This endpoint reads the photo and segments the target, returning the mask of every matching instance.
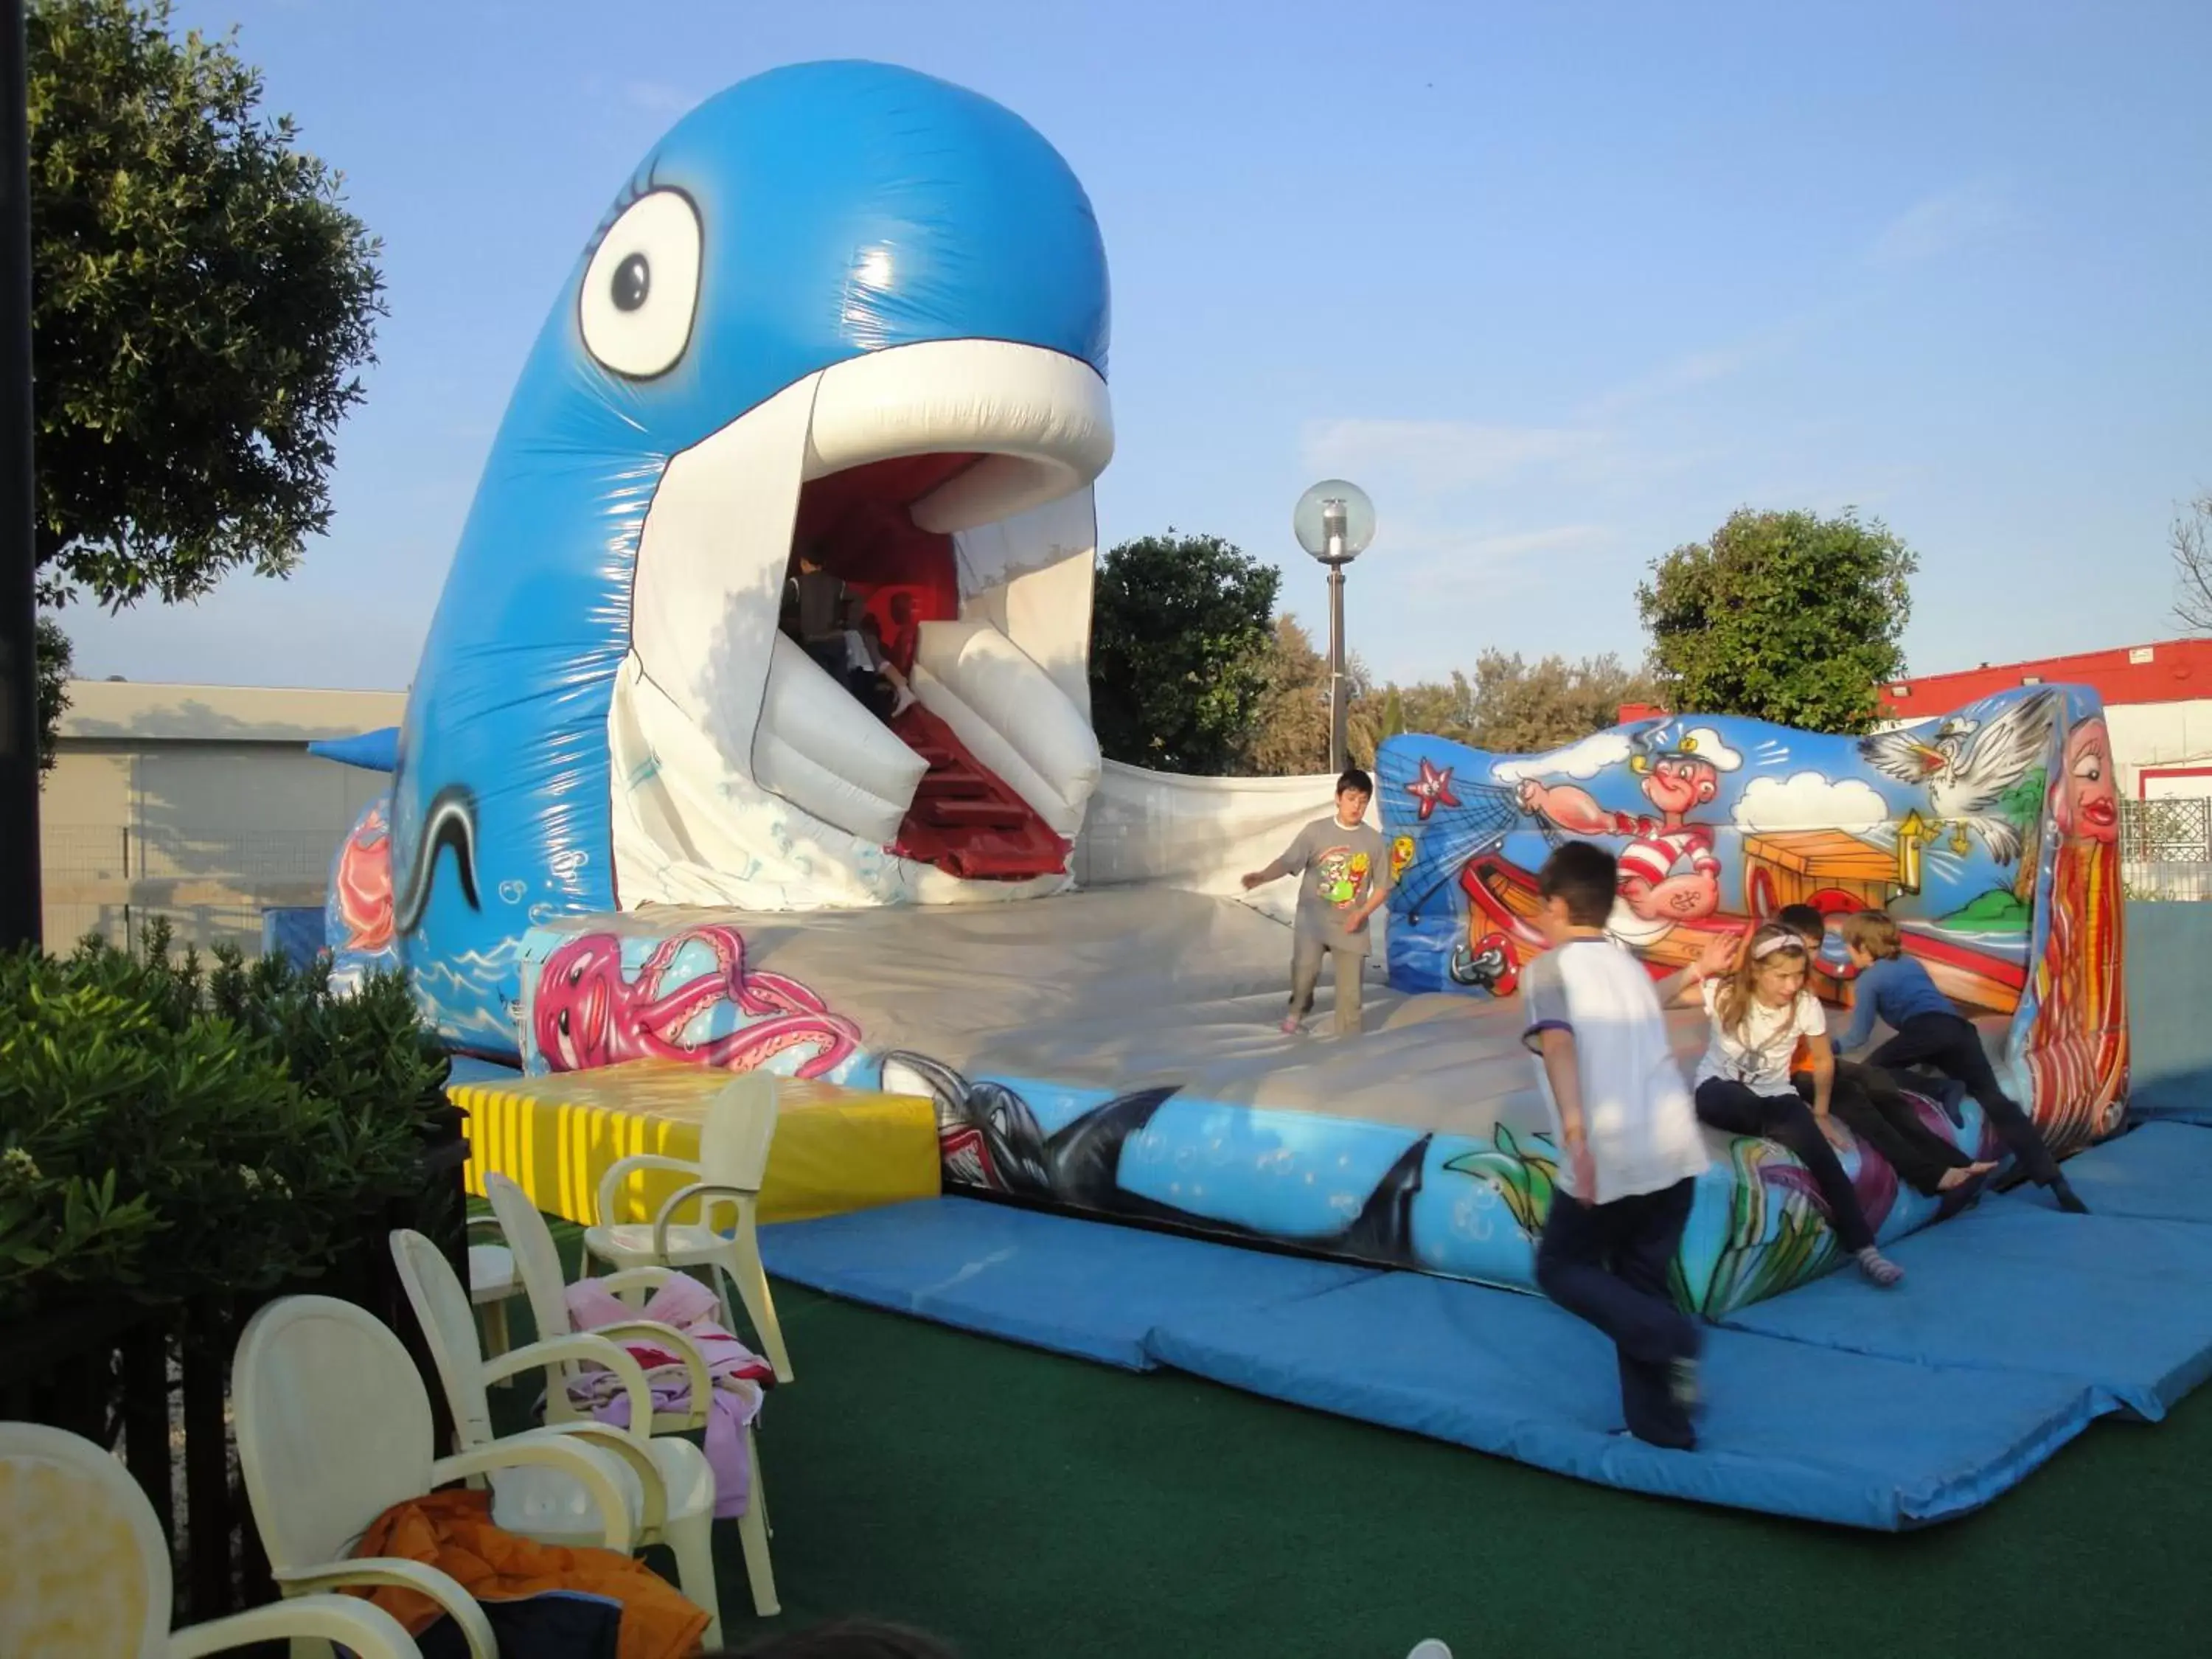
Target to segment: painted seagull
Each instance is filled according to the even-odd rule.
[[[2039,760],[2047,759],[2057,713],[2057,694],[2040,690],[1984,720],[1954,714],[1929,730],[1924,725],[1879,733],[1860,739],[1860,753],[1869,764],[1892,777],[1927,788],[1934,821],[1930,829],[1954,826],[1954,849],[1963,854],[1969,847],[1968,831],[1979,836],[1999,866],[2014,863],[2021,854],[2023,832],[2013,818],[2000,810],[2004,797]]]

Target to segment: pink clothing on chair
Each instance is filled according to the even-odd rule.
[[[623,1303],[596,1279],[584,1279],[567,1287],[566,1300],[574,1328],[586,1332],[641,1319],[672,1326],[690,1339],[706,1359],[712,1387],[703,1448],[717,1481],[716,1516],[738,1516],[746,1511],[751,1480],[744,1432],[759,1413],[763,1389],[773,1382],[773,1367],[716,1322],[719,1304],[712,1290],[680,1273],[667,1279],[641,1310]],[[631,1334],[617,1339],[645,1370],[657,1413],[693,1410],[687,1373],[678,1353],[646,1336]],[[568,1383],[571,1401],[602,1421],[627,1428],[630,1402],[610,1371],[592,1367]]]

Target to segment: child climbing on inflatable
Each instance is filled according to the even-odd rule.
[[[2014,1152],[2028,1177],[2050,1189],[2063,1211],[2086,1214],[2087,1206],[2074,1193],[2033,1123],[1999,1085],[1977,1029],[1957,1012],[1920,963],[1903,954],[1900,930],[1894,920],[1883,911],[1864,910],[1846,917],[1841,933],[1853,963],[1858,969],[1852,1019],[1838,1045],[1844,1052],[1855,1049],[1869,1039],[1877,1014],[1895,1033],[1868,1057],[1869,1065],[1890,1071],[1923,1062],[1964,1084]]]
[[[1830,1109],[1863,1146],[1879,1153],[1905,1182],[1923,1194],[1937,1195],[1996,1170],[1995,1162],[1979,1162],[1924,1122],[1890,1073],[1875,1066],[1836,1059]],[[1826,931],[1822,914],[1808,905],[1796,903],[1777,912],[1775,922],[1793,931],[1805,944],[1809,957],[1817,953]],[[1811,1071],[1792,1068],[1791,1081],[1802,1098],[1811,1103],[1817,1087]]]
[[[1796,1155],[1816,1181],[1838,1238],[1872,1282],[1887,1289],[1900,1281],[1904,1270],[1878,1252],[1871,1229],[1831,1141],[1843,1138],[1844,1129],[1829,1115],[1835,1070],[1824,1010],[1806,987],[1810,957],[1795,931],[1771,921],[1756,931],[1732,975],[1702,982],[1703,1001],[1711,1023],[1708,1047],[1696,1070],[1693,1097],[1698,1118],[1723,1132],[1773,1139]],[[1814,1089],[1810,1109],[1791,1082],[1791,1066],[1801,1041],[1809,1053]]]
[[[1692,1449],[1699,1328],[1673,1302],[1668,1277],[1692,1206],[1696,1177],[1709,1163],[1690,1100],[1670,1048],[1661,1007],[1707,967],[1692,966],[1656,988],[1641,963],[1605,933],[1618,888],[1618,862],[1604,849],[1579,840],[1560,845],[1538,874],[1539,924],[1552,948],[1531,959],[1522,982],[1527,1017],[1523,1042],[1534,1053],[1563,1158],[1536,1257],[1535,1279],[1552,1299],[1610,1336],[1616,1346],[1625,1420],[1631,1433],[1653,1444]],[[1723,934],[1711,946],[1715,969],[1724,965],[1736,941]]]
[[[831,678],[886,724],[916,702],[908,679],[885,653],[878,623],[857,602],[848,586],[822,563],[824,554],[819,543],[811,543],[794,555],[785,587],[779,624],[782,631],[802,647]]]
[[[1310,1010],[1324,953],[1334,962],[1336,986],[1335,1030],[1338,1036],[1357,1035],[1361,1028],[1362,980],[1370,945],[1368,921],[1387,899],[1392,879],[1381,832],[1364,822],[1374,790],[1367,772],[1352,767],[1337,780],[1334,815],[1305,825],[1282,855],[1263,869],[1241,878],[1247,890],[1290,874],[1302,878],[1295,915],[1291,1001],[1280,1030],[1295,1034]]]

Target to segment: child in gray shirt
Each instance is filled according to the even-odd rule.
[[[1280,1029],[1294,1034],[1310,1009],[1324,952],[1334,958],[1337,988],[1335,1029],[1339,1036],[1358,1034],[1361,1020],[1362,976],[1370,945],[1368,920],[1389,896],[1390,876],[1382,836],[1363,821],[1373,793],[1369,774],[1357,768],[1346,771],[1337,781],[1335,815],[1308,824],[1275,862],[1241,878],[1247,890],[1286,875],[1302,878],[1296,912],[1290,1006]]]

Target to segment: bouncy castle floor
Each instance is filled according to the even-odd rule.
[[[629,1055],[594,1034],[661,1024],[650,1052],[718,1064],[805,1065],[848,1086],[931,1098],[942,1129],[945,1188],[992,1192],[1062,1211],[1151,1222],[1384,1268],[1408,1267],[1510,1289],[1533,1289],[1534,1246],[1554,1165],[1517,998],[1393,993],[1370,963],[1360,1035],[1334,1035],[1334,987],[1325,986],[1308,1032],[1282,1034],[1291,932],[1243,904],[1158,888],[1117,888],[1024,903],[781,915],[686,909],[568,919],[531,933],[523,949],[524,1024],[573,1066],[603,1066]],[[1689,1304],[1718,1313],[1816,1274],[1831,1249],[1805,1198],[1781,1185],[1800,1170],[1765,1171],[1760,1143],[1712,1133],[1713,1168],[1701,1182],[1679,1264]],[[1957,1206],[1900,1188],[1885,1164],[1844,1155],[1877,1236],[1893,1243]],[[1702,1048],[1705,1020],[1694,1009],[1677,1012],[1670,1027],[1686,1063]],[[1970,1150],[1985,1144],[1978,1107],[1967,1103],[1946,1132]]]
[[[1014,903],[787,914],[654,909],[562,921],[531,936],[527,980],[568,938],[613,931],[625,939],[625,959],[680,933],[724,927],[743,938],[744,970],[798,983],[857,1028],[867,1051],[921,1053],[969,1077],[1022,1078],[1121,1092],[1172,1082],[1187,1096],[1239,1106],[1326,1112],[1335,1117],[1485,1133],[1498,1121],[1535,1130],[1544,1120],[1510,1004],[1460,995],[1403,996],[1387,987],[1379,948],[1367,968],[1363,1037],[1347,1045],[1328,1035],[1334,992],[1327,966],[1307,1033],[1289,1038],[1277,1030],[1287,998],[1291,933],[1280,923],[1242,903],[1158,887],[1121,887]],[[1692,1010],[1676,1020],[1678,1046],[1692,1059],[1702,1043],[1703,1018]]]
[[[1141,1127],[1100,1158],[1116,1213],[1139,1219],[1225,1224],[1338,1260],[1294,1255],[950,1195],[763,1229],[770,1271],[837,1296],[1135,1370],[1170,1366],[1278,1399],[1417,1432],[1627,1489],[1883,1530],[1914,1527],[1970,1511],[2025,1476],[2101,1413],[2154,1417],[2212,1367],[2212,1182],[2175,1174],[2193,1158],[2212,1176],[2212,1131],[2161,1124],[2074,1160],[2076,1183],[2099,1214],[2069,1218],[2007,1194],[1933,1229],[1902,1200],[1882,1234],[1910,1276],[1888,1296],[1844,1273],[1775,1297],[1771,1284],[1712,1329],[1704,1448],[1693,1455],[1656,1451],[1621,1434],[1612,1356],[1598,1335],[1540,1298],[1483,1285],[1525,1283],[1529,1248],[1495,1187],[1454,1173],[1454,1138],[1489,1149],[1545,1127],[1516,1001],[1394,994],[1370,967],[1361,1036],[1326,1036],[1332,996],[1325,981],[1311,1035],[1281,1035],[1290,933],[1243,905],[1159,889],[1118,889],[1018,904],[779,916],[684,910],[576,919],[532,934],[525,981],[583,938],[617,934],[628,969],[678,936],[743,939],[743,972],[799,986],[860,1033],[862,1070],[896,1055],[927,1059],[896,1087],[935,1092],[941,1119],[969,1121],[1005,1167],[1064,1170],[1065,1132],[1118,1101],[1142,1106]],[[1331,1227],[1394,1206],[1411,1245],[1396,1256],[1329,1249]],[[1686,1060],[1702,1046],[1703,1017],[1683,1012],[1672,1028]],[[1387,1172],[1412,1168],[1404,1203],[1379,1206]],[[1455,1276],[1388,1271],[1384,1261]]]
[[[1841,1274],[1739,1311],[1710,1331],[1699,1449],[1659,1451],[1622,1432],[1610,1349],[1595,1332],[1542,1299],[1432,1277],[1295,1258],[951,1197],[763,1230],[770,1272],[836,1296],[1127,1369],[1173,1368],[1268,1397],[1410,1431],[1628,1490],[1874,1529],[1906,1529],[1968,1513],[2021,1480],[2100,1414],[2154,1420],[2212,1371],[2212,1129],[2158,1123],[2083,1153],[2068,1167],[2096,1214],[2066,1217],[2029,1192],[2009,1193],[1895,1247],[1908,1279],[1888,1294]]]
[[[973,1077],[1018,1077],[1119,1092],[1171,1083],[1184,1095],[1231,1105],[1326,1113],[1334,1117],[1481,1135],[1502,1121],[1516,1133],[1544,1127],[1544,1112],[1521,1036],[1518,1000],[1453,994],[1403,995],[1385,983],[1380,923],[1364,983],[1363,1033],[1356,1043],[1333,1036],[1333,969],[1326,966],[1305,1032],[1287,1037],[1277,1029],[1287,1000],[1291,933],[1282,923],[1242,902],[1150,886],[1110,888],[1024,902],[783,914],[660,908],[562,920],[530,934],[523,974],[531,981],[566,941],[611,932],[623,939],[625,963],[667,940],[724,929],[742,938],[744,971],[794,981],[857,1028],[868,1052],[915,1051]],[[1693,1007],[1674,1011],[1669,1022],[1678,1053],[1692,1062],[1704,1046],[1705,1017]],[[659,982],[663,994],[679,988],[681,957]]]

